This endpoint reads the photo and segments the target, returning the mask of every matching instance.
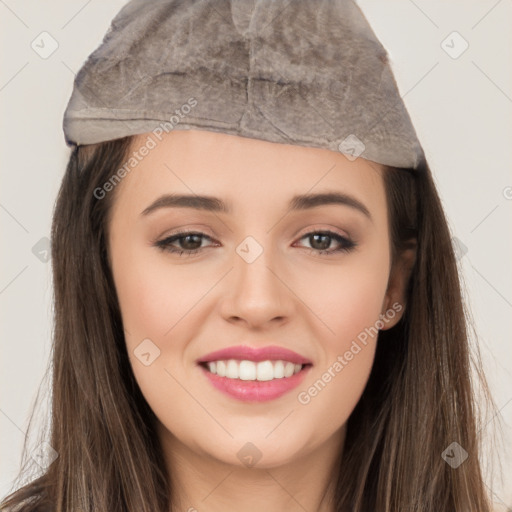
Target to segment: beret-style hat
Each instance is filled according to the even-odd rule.
[[[351,0],[131,0],[117,14],[99,47],[90,55],[76,76],[72,94],[64,115],[63,126],[67,145],[91,144],[151,131],[158,137],[171,130],[200,129],[281,143],[329,149],[394,167],[416,168],[426,159],[396,84],[385,50],[375,35],[359,7]]]

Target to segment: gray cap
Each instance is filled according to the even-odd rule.
[[[156,137],[175,129],[199,129],[288,144],[329,149],[394,167],[416,168],[426,159],[398,89],[385,51],[360,9],[353,0],[132,0],[125,5],[114,19],[100,46],[90,55],[76,76],[72,94],[64,115],[63,126],[68,145],[90,144],[153,131]]]

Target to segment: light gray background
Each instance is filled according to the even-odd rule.
[[[389,54],[400,89],[436,179],[460,254],[460,264],[487,374],[500,415],[504,441],[494,449],[503,463],[503,479],[488,479],[497,504],[512,506],[512,353],[510,336],[512,304],[511,239],[512,177],[510,170],[512,149],[512,0],[359,0],[360,5]],[[17,470],[30,412],[50,353],[52,316],[50,261],[45,262],[45,237],[49,238],[52,209],[69,153],[61,128],[62,116],[71,92],[74,74],[101,41],[112,19],[124,2],[119,0],[54,0],[45,3],[34,0],[0,0],[0,34],[3,54],[0,75],[0,151],[1,165],[0,220],[2,238],[0,292],[2,338],[0,416],[0,497],[7,494]],[[49,51],[52,40],[43,33],[47,31],[59,46],[48,58],[42,58],[30,45],[38,47],[40,52]],[[453,59],[464,43],[454,30],[470,45],[465,52]],[[487,434],[494,422],[490,417],[482,431]],[[485,452],[491,458],[491,446]],[[418,446],[418,457],[424,448]]]

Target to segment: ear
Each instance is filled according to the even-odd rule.
[[[382,323],[384,325],[380,330],[386,330],[391,328],[397,324],[403,316],[406,306],[406,294],[410,277],[416,260],[417,245],[416,240],[411,240],[406,247],[395,259],[391,267],[387,290],[384,299],[381,313]]]

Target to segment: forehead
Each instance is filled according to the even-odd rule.
[[[117,187],[114,208],[140,213],[156,198],[165,193],[176,193],[194,195],[207,195],[224,198],[231,214],[245,209],[254,211],[272,205],[284,205],[294,195],[332,191],[353,195],[374,209],[382,205],[384,191],[382,176],[382,166],[361,158],[351,161],[341,154],[329,150],[295,145],[281,144],[220,133],[198,130],[175,130],[154,143],[151,134],[142,134],[133,138],[128,157],[144,153],[133,170],[128,173]],[[152,148],[142,152],[144,146]]]

